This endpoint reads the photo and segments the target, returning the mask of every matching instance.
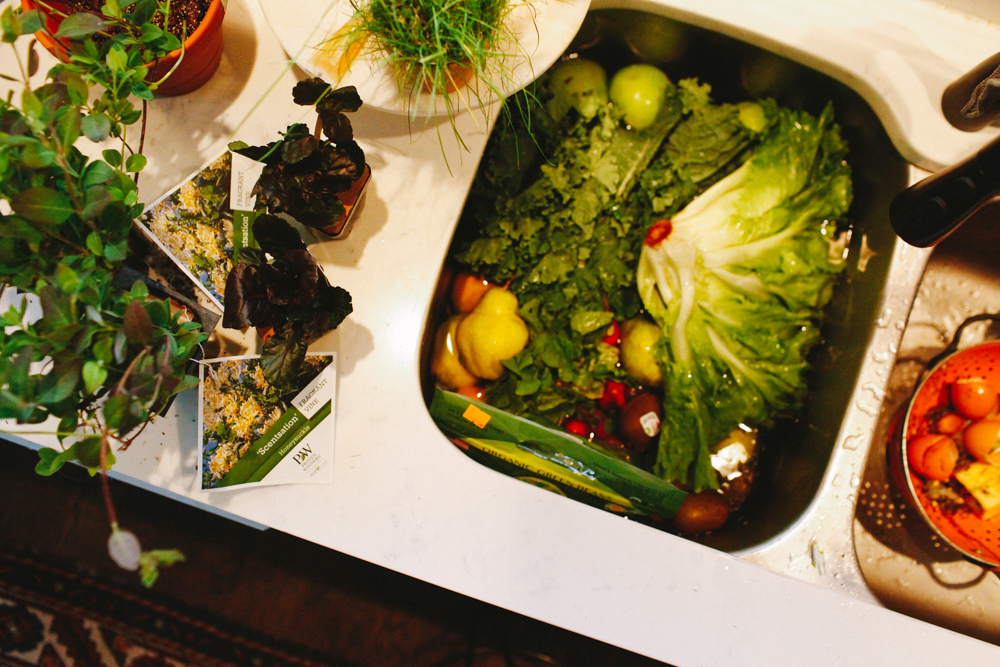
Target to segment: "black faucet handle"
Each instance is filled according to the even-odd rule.
[[[896,234],[909,244],[919,247],[929,247],[941,241],[956,229],[967,219],[995,196],[1000,188],[1000,136],[978,152],[961,162],[921,181],[898,194],[890,205],[890,221]]]

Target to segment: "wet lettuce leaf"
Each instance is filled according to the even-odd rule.
[[[837,241],[837,223],[846,213],[851,200],[850,170],[845,161],[846,149],[828,107],[818,118],[765,102],[764,107],[771,124],[747,161],[672,217],[659,223],[642,248],[637,274],[638,289],[646,309],[663,330],[663,344],[658,350],[664,373],[665,402],[655,471],[668,480],[691,483],[696,491],[718,487],[717,476],[710,463],[710,448],[740,424],[765,428],[779,414],[793,414],[799,407],[806,390],[807,353],[819,340],[819,320],[845,261]]]

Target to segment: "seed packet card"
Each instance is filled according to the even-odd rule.
[[[173,260],[204,292],[220,310],[223,305],[226,280],[240,248],[257,246],[252,237],[252,223],[257,213],[255,209],[256,197],[251,194],[265,164],[227,151],[190,176],[181,184],[147,207],[138,220],[139,230]]]
[[[200,366],[199,413],[198,431],[201,439],[199,482],[201,490],[215,490],[256,485],[299,483],[332,484],[336,393],[336,353],[309,353],[302,370],[288,391],[280,391],[266,382],[258,355],[254,355],[206,360]]]

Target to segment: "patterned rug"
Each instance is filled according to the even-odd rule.
[[[202,616],[166,603],[153,593],[135,593],[100,582],[90,577],[38,562],[32,557],[11,555],[0,552],[0,665],[15,667],[324,667],[344,664],[320,660],[301,649],[268,641],[257,633],[228,629]]]

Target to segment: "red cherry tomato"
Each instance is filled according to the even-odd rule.
[[[590,428],[584,421],[578,419],[572,419],[565,423],[563,427],[567,431],[571,433],[588,439],[592,432]]]
[[[951,385],[950,390],[951,401],[957,411],[968,419],[981,419],[988,416],[994,412],[1000,402],[1000,397],[996,388],[989,384],[984,378],[961,378]]]
[[[599,402],[602,408],[607,409],[624,407],[626,401],[625,394],[625,385],[619,381],[609,380],[605,382],[603,394]]]
[[[963,435],[963,444],[968,452],[979,461],[1000,465],[1000,418],[992,418],[975,422],[966,429]]]
[[[707,532],[721,527],[728,519],[730,512],[730,508],[726,500],[720,493],[713,491],[704,491],[694,494],[689,494],[683,501],[674,518],[674,524],[679,532],[687,534],[695,534]]]
[[[937,422],[936,427],[938,432],[943,434],[952,435],[960,432],[965,425],[965,419],[959,415],[954,413],[945,413]]]
[[[940,434],[926,434],[914,438],[909,441],[907,447],[907,457],[911,468],[918,474],[929,479],[941,481],[947,481],[951,476],[959,457],[958,448],[954,441],[946,435]]]
[[[606,336],[601,340],[608,345],[617,346],[620,344],[620,328],[617,322],[613,321],[606,332]]]

